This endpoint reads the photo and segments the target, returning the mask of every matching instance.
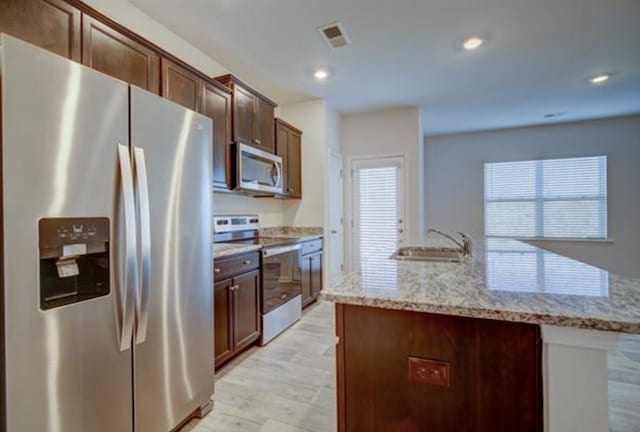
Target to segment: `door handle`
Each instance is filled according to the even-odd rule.
[[[136,344],[143,343],[146,339],[148,318],[150,305],[150,285],[151,249],[150,240],[151,236],[150,231],[150,217],[148,183],[144,150],[138,147],[134,147],[135,189],[137,206],[139,221],[139,230],[141,268],[139,274],[139,287],[140,291],[137,300],[136,314],[137,318],[136,327]]]
[[[124,277],[121,277],[122,268],[118,264],[118,294],[120,298],[120,314],[121,322],[119,347],[122,352],[130,349],[133,335],[137,288],[138,279],[136,242],[137,238],[135,222],[135,205],[132,170],[129,151],[127,146],[118,143],[117,151],[119,163],[120,185],[122,196],[124,219]],[[121,253],[123,247],[119,244],[118,249]]]

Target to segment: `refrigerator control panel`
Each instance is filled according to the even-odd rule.
[[[40,308],[46,310],[110,294],[110,222],[108,218],[42,218],[38,223],[39,245],[39,256]]]

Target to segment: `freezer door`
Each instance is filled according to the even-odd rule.
[[[121,327],[126,310],[121,302],[119,275],[113,271],[119,258],[121,219],[116,209],[120,208],[121,173],[118,158],[118,143],[128,144],[128,90],[126,85],[77,64],[5,35],[1,37],[2,133],[2,167],[3,189],[2,220],[4,233],[2,294],[4,298],[5,331],[7,431],[70,432],[108,432],[132,430],[132,351],[126,348],[127,330]],[[74,276],[74,264],[54,270],[63,251],[76,256],[80,274]],[[89,225],[99,240],[95,240],[96,249],[85,248]],[[57,241],[66,242],[68,233],[75,240],[65,248],[50,246]],[[91,295],[84,292],[95,281]]]
[[[138,322],[144,326],[144,331],[137,331],[135,350],[135,415],[137,432],[168,432],[200,406],[209,402],[213,391],[212,235],[211,185],[212,181],[211,120],[143,90],[131,87],[131,145],[137,160],[138,199],[143,201],[148,195],[149,213],[149,252],[148,283],[142,279]],[[144,202],[139,202],[141,236],[145,235]],[[140,268],[144,270],[145,259],[143,246],[140,255]],[[146,171],[144,176],[138,176],[142,163]],[[139,189],[145,182],[146,176],[147,194]],[[142,152],[144,161],[139,157]]]

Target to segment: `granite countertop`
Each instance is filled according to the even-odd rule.
[[[339,303],[510,321],[640,334],[640,279],[627,278],[516,240],[487,239],[476,240],[473,257],[461,263],[430,263],[392,260],[389,253],[381,253],[362,263],[360,270],[346,274],[330,282],[322,293],[324,299]],[[439,240],[434,244],[428,242],[428,246],[443,247],[452,245]]]
[[[259,250],[265,247],[292,244],[323,238],[322,227],[269,227],[259,229],[259,237],[254,244],[250,244],[237,242],[233,243],[213,243],[213,259]]]
[[[249,244],[231,243],[213,243],[213,259],[218,258],[240,254],[260,250],[262,246],[260,245]]]

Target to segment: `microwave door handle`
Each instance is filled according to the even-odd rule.
[[[275,187],[278,188],[279,188],[282,180],[282,172],[281,163],[277,161],[275,161],[274,164],[276,168],[276,178]]]
[[[137,239],[135,222],[135,206],[132,170],[129,150],[127,146],[118,143],[117,149],[119,164],[120,184],[124,217],[124,245],[118,245],[118,260],[122,255],[122,250],[124,246],[124,275],[117,274],[117,280],[121,322],[119,346],[120,351],[128,351],[131,347],[133,334],[138,276],[136,243]],[[122,266],[118,265],[118,274],[122,272]]]
[[[150,303],[150,272],[151,268],[150,221],[150,209],[147,172],[144,150],[138,147],[134,147],[134,160],[135,168],[137,208],[139,217],[139,230],[141,267],[139,274],[139,284],[140,290],[137,299],[138,301],[136,306],[137,324],[135,341],[137,345],[145,342],[147,333],[147,327]]]

